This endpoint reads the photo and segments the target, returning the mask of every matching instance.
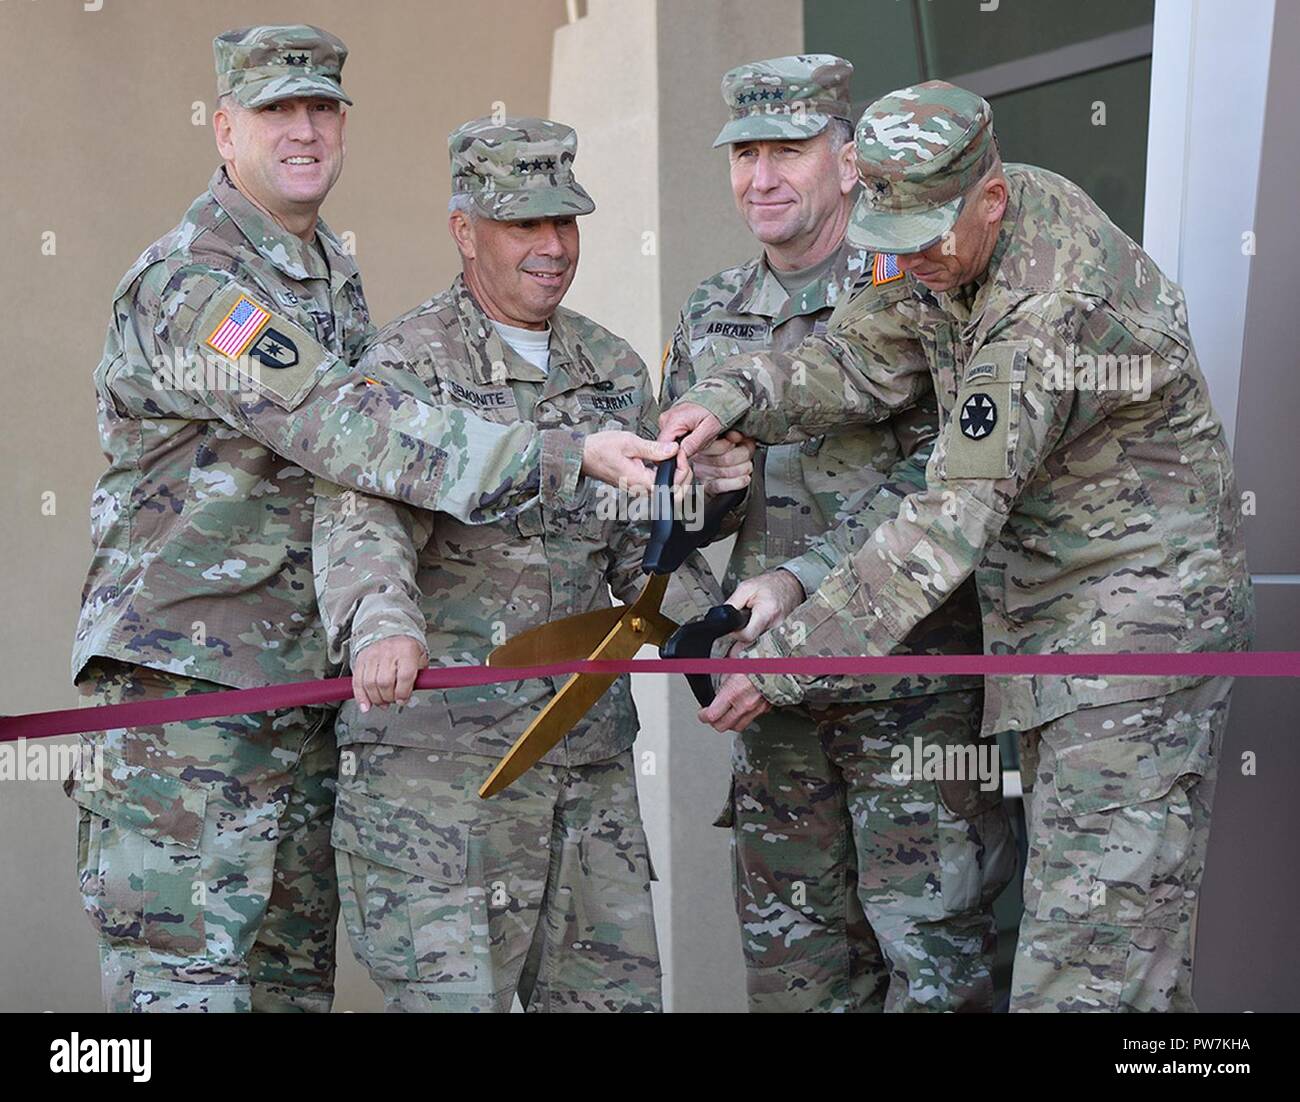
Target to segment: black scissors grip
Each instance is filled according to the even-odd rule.
[[[715,538],[726,514],[744,499],[746,490],[736,490],[716,497],[706,509],[700,527],[691,531],[673,514],[672,485],[676,458],[670,458],[659,463],[656,474],[650,536],[643,558],[642,570],[648,574],[669,574],[679,568],[690,552],[706,545]]]
[[[711,608],[703,617],[687,622],[676,629],[660,647],[660,656],[665,659],[710,657],[715,640],[744,627],[750,619],[750,610],[724,604]],[[695,697],[703,708],[714,702],[715,692],[710,675],[700,673],[685,675]]]

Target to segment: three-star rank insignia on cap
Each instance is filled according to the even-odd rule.
[[[905,274],[898,265],[898,259],[895,254],[877,253],[874,258],[872,272],[872,280],[873,286],[878,286],[892,282],[902,278]]]
[[[966,399],[961,408],[959,421],[962,434],[971,440],[981,440],[987,438],[997,424],[998,414],[996,403],[985,393],[977,392]]]

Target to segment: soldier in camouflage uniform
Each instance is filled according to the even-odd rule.
[[[1232,460],[1192,346],[1182,292],[1075,184],[1039,167],[1001,164],[987,102],[947,83],[932,82],[890,94],[867,109],[856,131],[862,191],[849,236],[864,246],[896,250],[916,297],[917,327],[944,418],[922,491],[908,496],[895,518],[875,528],[849,522],[833,535],[841,560],[813,596],[753,647],[753,655],[884,655],[973,572],[983,609],[986,653],[1010,654],[1231,651],[1248,647],[1253,629],[1253,595],[1245,562]],[[1029,798],[1029,861],[1012,996],[1015,1010],[1191,1010],[1191,937],[1231,678],[992,676],[985,683],[985,729],[1017,729]],[[883,363],[866,343],[870,330],[850,307],[833,333],[788,354],[729,361],[663,417],[665,433],[695,432],[685,451],[732,422],[763,440],[796,439],[850,419],[880,420],[921,389],[910,367]],[[852,698],[852,679],[730,678],[706,718],[726,729],[773,705]],[[731,599],[743,604],[768,585],[760,580]]]
[[[351,659],[357,700],[342,707],[335,732],[343,755],[333,836],[345,922],[353,945],[393,1011],[508,1011],[516,994],[528,1011],[658,1010],[662,1001],[650,888],[653,877],[638,805],[632,745],[638,726],[627,677],[622,677],[553,751],[504,792],[485,802],[476,793],[496,762],[553,696],[558,684],[541,679],[410,695],[419,665],[483,663],[492,648],[524,628],[610,605],[609,589],[627,603],[641,590],[646,525],[620,521],[590,483],[492,524],[474,525],[448,511],[428,512],[345,490],[321,480],[317,489],[315,557],[317,593],[335,660]],[[449,406],[475,410],[494,423],[656,434],[659,409],[644,364],[626,342],[559,304],[577,269],[578,216],[595,208],[572,174],[577,137],[570,128],[538,118],[464,123],[448,139],[454,190],[450,226],[464,269],[448,289],[383,328],[358,364],[361,372],[408,372]],[[706,564],[697,556],[673,577],[668,597],[682,616],[699,616],[722,597]]]
[[[356,265],[316,212],[342,167],[344,43],[316,27],[255,27],[222,34],[214,43],[220,98],[213,124],[224,163],[176,229],[147,249],[119,284],[96,384],[101,442],[109,464],[92,497],[93,554],[74,648],[72,673],[87,704],[115,703],[323,676],[326,651],[310,575],[312,474],[443,510],[470,525],[508,517],[542,500],[570,495],[601,452],[570,430],[498,425],[442,404],[404,375],[390,379],[379,366],[363,381],[351,366],[372,329]],[[335,754],[326,713],[295,711],[99,733],[108,770],[102,789],[69,785],[80,808],[80,876],[87,909],[99,933],[105,1000],[111,1010],[329,1009],[337,900],[329,836]],[[641,452],[645,445],[628,433],[623,444]]]
[[[990,904],[1014,872],[1014,851],[997,778],[922,779],[895,775],[891,750],[901,740],[962,750],[979,743],[979,679],[882,679],[878,702],[847,715],[795,706],[775,710],[735,737],[733,791],[718,825],[730,826],[750,1005],[754,1011],[831,1010],[991,1010],[991,961],[997,938]],[[887,255],[877,256],[844,240],[857,184],[850,116],[850,62],[826,54],[778,58],[733,68],[721,83],[731,116],[714,145],[729,145],[733,189],[738,207],[765,250],[755,259],[705,280],[686,301],[669,349],[664,380],[667,396],[678,397],[726,356],[753,350],[789,351],[810,334],[823,334],[836,305],[858,295],[888,315],[904,278]],[[891,482],[890,470],[914,453],[928,454],[938,428],[933,398],[883,425],[860,426],[758,451],[749,499],[731,527],[740,527],[723,588],[784,563],[810,594],[831,570],[815,539],[843,518],[868,506],[890,516],[908,488]],[[968,653],[982,644],[973,584],[967,583],[916,634],[921,653]]]

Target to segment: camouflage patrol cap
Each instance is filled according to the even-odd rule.
[[[854,67],[847,60],[828,54],[787,56],[743,65],[728,71],[722,79],[722,95],[731,112],[731,119],[722,127],[713,147],[736,142],[787,139],[804,140],[820,134],[834,116],[852,122],[852,112],[849,82]]]
[[[321,96],[352,104],[341,88],[341,71],[349,51],[341,40],[320,28],[308,25],[263,26],[229,30],[214,39],[213,45],[219,95],[232,94],[240,105],[250,108],[293,97]]]
[[[994,164],[998,154],[989,104],[982,97],[943,81],[931,81],[887,94],[867,107],[856,128],[857,168],[863,187],[856,203],[847,235],[852,245],[881,252],[905,254],[922,251],[941,239],[956,221],[967,193]]]
[[[453,195],[468,195],[479,214],[496,221],[517,221],[526,219],[587,214],[595,210],[595,203],[574,178],[573,169],[578,137],[572,127],[540,118],[507,118],[498,123],[488,116],[465,123],[451,133],[448,140]]]

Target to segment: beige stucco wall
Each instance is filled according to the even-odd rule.
[[[719,87],[723,72],[744,61],[798,52],[803,46],[803,4],[783,0],[590,0],[585,17],[557,31],[551,81],[551,113],[577,128],[582,138],[576,168],[599,206],[583,223],[583,258],[567,303],[631,340],[658,382],[661,355],[682,304],[700,280],[755,253],[755,245],[733,205],[725,151],[710,148],[726,114]],[[731,903],[728,834],[710,825],[728,791],[730,739],[697,723],[695,702],[682,679],[635,675],[633,682],[642,727],[637,743],[640,796],[652,853],[660,876],[654,899],[669,1010],[737,1010],[745,1008],[740,941]],[[710,556],[717,568],[725,558],[725,546]]]
[[[374,316],[383,322],[447,284],[457,266],[444,226],[448,192],[445,135],[462,120],[491,112],[497,100],[512,114],[546,114],[552,33],[565,19],[564,0],[478,0],[470,7],[447,0],[296,0],[291,4],[233,0],[204,4],[157,0],[105,0],[98,12],[70,0],[10,0],[0,5],[0,298],[7,323],[0,327],[0,562],[0,713],[72,706],[67,665],[88,552],[89,491],[101,468],[90,377],[102,346],[113,286],[142,249],[175,224],[218,163],[209,126],[192,125],[193,103],[214,98],[210,39],[231,26],[273,21],[312,21],[340,35],[352,49],[344,80],[356,103],[349,117],[349,164],[324,213],[336,231],[352,231]],[[74,811],[55,783],[0,782],[0,1010],[85,1010],[99,1005],[95,943],[74,884]],[[338,1008],[377,1007],[376,992],[344,950]],[[55,233],[55,256],[41,255],[44,232]],[[53,516],[41,512],[45,493],[54,493]]]

